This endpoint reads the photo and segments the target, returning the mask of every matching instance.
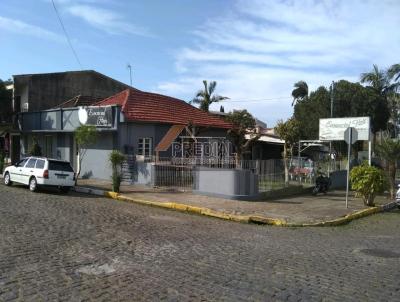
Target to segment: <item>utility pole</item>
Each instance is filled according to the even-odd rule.
[[[129,62],[127,65],[128,70],[129,68],[130,80],[130,86],[132,86],[132,68]]]
[[[330,99],[331,97],[330,110],[330,117],[333,118],[333,111],[334,93],[334,81],[332,81],[331,88]],[[328,174],[329,174],[332,163],[332,141],[330,141],[329,146],[329,160],[330,166],[329,164]]]

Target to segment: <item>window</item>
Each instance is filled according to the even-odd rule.
[[[36,163],[36,168],[39,169],[43,169],[45,164],[45,160],[38,159]]]
[[[70,164],[71,163],[59,161],[49,161],[49,168],[47,169],[54,171],[60,171],[69,172],[73,172],[73,170]]]
[[[34,168],[36,163],[36,159],[34,158],[30,158],[32,159],[29,159],[26,165],[26,168]]]
[[[151,157],[152,153],[152,138],[139,138],[138,143],[138,155],[142,155],[146,158],[147,158]]]
[[[18,167],[24,167],[25,164],[28,160],[28,158],[26,158],[20,161],[15,165]]]

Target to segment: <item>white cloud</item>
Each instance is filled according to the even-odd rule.
[[[225,109],[240,108],[247,108],[256,116],[266,121],[271,126],[280,118],[288,118],[292,112],[290,97],[294,82],[305,80],[313,90],[321,85],[329,85],[332,80],[346,79],[357,81],[361,72],[371,69],[374,62],[383,68],[398,61],[397,55],[400,51],[400,32],[396,30],[400,25],[400,3],[396,1],[363,1],[293,0],[289,1],[237,0],[233,10],[222,13],[218,19],[212,19],[193,31],[193,42],[180,49],[176,54],[176,64],[178,76],[175,81],[159,83],[157,91],[189,100],[200,87],[203,79],[218,81],[218,94],[229,96],[233,101],[224,103]],[[255,102],[235,102],[235,100],[271,99],[275,100]]]
[[[103,8],[96,7],[92,5],[74,4],[66,7],[66,11],[72,15],[81,18],[92,26],[111,34],[132,34],[142,36],[152,36],[150,32],[146,29],[142,27],[137,26],[127,21],[119,14],[111,10]]]
[[[22,21],[15,19],[8,18],[0,16],[0,29],[13,33],[26,35],[31,36],[42,39],[45,39],[57,42],[64,42],[63,37],[53,32],[38,26],[26,23]]]

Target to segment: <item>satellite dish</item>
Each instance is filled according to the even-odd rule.
[[[82,107],[79,107],[78,114],[78,118],[80,123],[84,125],[84,123],[85,125],[88,119],[88,115],[86,109]]]

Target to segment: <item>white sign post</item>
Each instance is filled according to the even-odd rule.
[[[346,197],[346,209],[348,206],[349,179],[350,165],[351,145],[358,140],[364,140],[369,141],[369,162],[371,162],[371,158],[370,129],[370,117],[350,117],[346,118],[328,118],[319,120],[319,140],[324,141],[340,141],[345,140],[348,145],[348,155],[347,174]]]
[[[351,145],[355,143],[357,140],[357,138],[358,134],[356,129],[352,127],[350,127],[346,129],[344,133],[344,139],[348,145],[348,155],[347,172],[346,191],[346,208],[348,208],[348,203],[349,185],[349,181],[350,165]]]

